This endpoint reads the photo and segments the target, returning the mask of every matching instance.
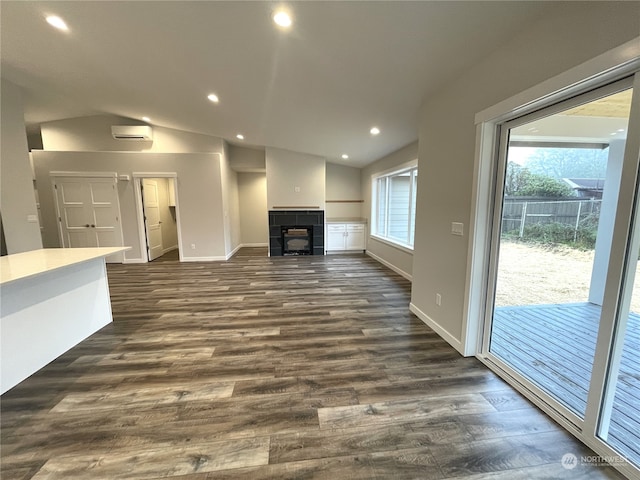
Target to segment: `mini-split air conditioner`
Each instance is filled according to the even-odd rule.
[[[152,127],[148,126],[112,126],[111,129],[113,138],[121,140],[152,141],[153,139],[153,132]]]

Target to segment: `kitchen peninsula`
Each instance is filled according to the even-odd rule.
[[[42,249],[0,257],[0,393],[7,391],[92,334],[112,321],[112,316],[105,261],[105,257],[124,251],[131,247],[114,247],[110,248],[70,248]]]

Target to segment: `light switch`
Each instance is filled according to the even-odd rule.
[[[36,215],[27,215],[27,222],[30,223],[38,223],[38,216]]]
[[[453,235],[462,236],[464,231],[463,228],[463,223],[457,222],[452,222],[451,227],[451,232]]]
[[[299,186],[295,186],[294,188],[294,192],[296,193],[300,193],[300,188]]]

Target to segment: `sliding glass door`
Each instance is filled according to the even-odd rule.
[[[638,130],[629,131],[629,127],[639,128],[633,107],[633,78],[628,78],[505,123],[500,126],[500,150],[497,168],[486,315],[482,353],[487,360],[583,432],[603,442],[606,448],[625,456],[633,464],[640,465],[640,357],[640,279],[635,278],[640,246],[636,208],[638,169]]]

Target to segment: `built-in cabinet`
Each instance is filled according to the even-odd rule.
[[[326,227],[326,247],[327,253],[343,251],[362,251],[366,249],[366,224],[364,221],[350,222],[327,222]]]

